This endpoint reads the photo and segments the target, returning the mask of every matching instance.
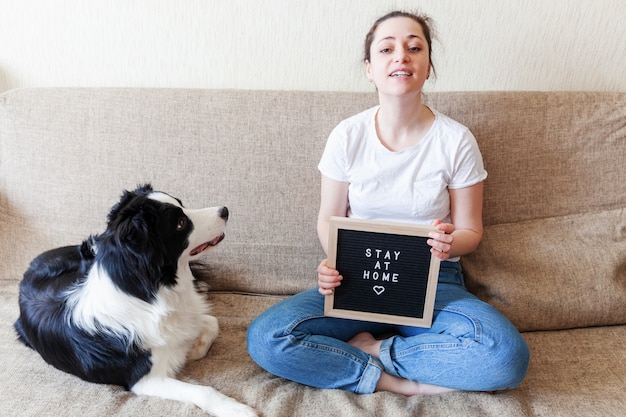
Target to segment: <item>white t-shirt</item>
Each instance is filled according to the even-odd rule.
[[[430,225],[437,218],[444,222],[450,222],[450,200],[448,190],[472,186],[484,180],[487,176],[476,140],[467,127],[432,109],[435,119],[429,131],[414,147],[397,152],[390,151],[381,143],[376,133],[375,118],[379,106],[375,106],[343,121],[331,132],[318,167],[321,173],[331,179],[349,183],[349,217],[414,223]]]

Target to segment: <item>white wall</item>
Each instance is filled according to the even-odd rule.
[[[460,90],[593,90],[626,91],[626,1],[617,0],[316,0],[0,0],[0,91],[27,86],[108,86],[371,91],[372,87],[364,77],[361,60],[363,38],[375,18],[390,10],[419,8],[434,17],[440,40],[433,48],[438,77],[427,86],[429,91]]]

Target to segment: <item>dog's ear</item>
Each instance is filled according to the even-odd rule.
[[[144,197],[140,197],[122,210],[110,223],[105,233],[99,236],[107,242],[99,245],[97,255],[101,260],[101,265],[105,268],[113,282],[123,291],[147,302],[154,298],[163,282],[175,281],[174,273],[170,272],[166,274],[164,269],[163,252],[160,248],[161,243],[154,240],[150,231],[156,215],[154,208],[149,199]],[[168,277],[168,281],[164,281],[164,277]]]
[[[140,251],[145,249],[150,242],[149,224],[152,220],[153,214],[144,203],[130,208],[129,206],[120,216],[119,221],[114,229],[115,237],[116,242]]]
[[[137,186],[137,188],[133,191],[124,190],[123,194],[120,198],[119,202],[114,205],[111,209],[108,216],[108,222],[110,223],[120,216],[122,211],[134,200],[138,197],[151,193],[153,189],[150,183],[145,183],[147,184]]]

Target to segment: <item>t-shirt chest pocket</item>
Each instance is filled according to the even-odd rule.
[[[448,215],[449,211],[450,203],[449,195],[446,184],[439,180],[433,181],[417,181],[413,183],[413,215],[424,218],[441,219]]]

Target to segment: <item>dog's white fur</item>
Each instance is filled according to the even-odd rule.
[[[193,403],[206,412],[219,417],[247,416],[258,416],[254,410],[210,387],[191,384],[175,379],[175,375],[187,361],[203,358],[217,337],[219,329],[217,319],[209,314],[209,306],[205,298],[196,291],[189,262],[199,255],[190,253],[193,249],[222,235],[226,221],[219,216],[219,207],[196,210],[181,208],[195,226],[190,236],[188,248],[179,259],[177,274],[177,285],[160,289],[154,301],[148,303],[124,293],[115,286],[105,271],[94,264],[84,284],[71,290],[68,300],[72,314],[67,319],[90,333],[102,332],[104,328],[130,340],[136,340],[144,348],[151,351],[152,366],[150,372],[130,388],[133,393]],[[149,198],[181,207],[178,200],[164,193],[153,192]]]

